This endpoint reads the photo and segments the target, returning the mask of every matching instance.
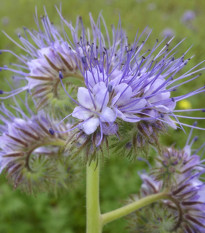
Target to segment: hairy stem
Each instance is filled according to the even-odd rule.
[[[96,162],[98,161],[92,161],[91,163],[87,163],[86,180],[86,198],[87,218],[87,224],[86,233],[101,233],[102,231],[102,221],[100,212],[99,197],[99,163]]]
[[[170,199],[170,197],[167,193],[161,192],[162,193],[153,194],[138,200],[130,204],[124,206],[120,208],[109,212],[102,215],[102,225],[104,225],[108,223],[118,219],[127,215],[135,211],[152,203],[162,199]]]

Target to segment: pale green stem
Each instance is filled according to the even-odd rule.
[[[87,163],[86,180],[86,198],[87,218],[87,224],[86,233],[101,233],[102,231],[102,221],[100,212],[99,195],[99,164],[95,161],[90,162],[92,163]]]
[[[124,206],[120,208],[109,212],[102,215],[102,225],[104,225],[108,223],[118,219],[127,215],[139,209],[148,205],[161,199],[170,199],[170,196],[166,193],[162,192],[162,193],[153,194],[138,200],[130,204]]]

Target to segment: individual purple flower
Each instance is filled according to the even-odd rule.
[[[78,101],[80,105],[73,110],[72,116],[84,121],[84,122],[81,126],[84,132],[88,135],[94,133],[100,124],[101,128],[103,123],[112,123],[114,122],[116,118],[116,114],[115,113],[111,108],[107,107],[107,106],[109,99],[109,93],[106,86],[104,82],[100,82],[94,85],[92,93],[87,89],[81,86],[78,90]]]

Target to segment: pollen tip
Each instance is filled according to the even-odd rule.
[[[0,90],[0,95],[5,93],[4,92],[3,90]]]
[[[202,112],[205,112],[205,109],[203,109]]]
[[[86,64],[86,56],[82,56],[84,57],[81,57],[82,62],[85,64]]]
[[[63,79],[63,76],[62,71],[59,71],[59,78],[62,79]]]
[[[194,142],[196,142],[198,140],[198,136],[195,136],[194,138]]]
[[[108,87],[108,91],[109,93],[112,92],[112,87],[113,89],[112,85],[109,84]]]
[[[198,123],[196,120],[193,124],[193,126],[196,126]]]
[[[55,132],[54,131],[51,127],[49,130],[49,133],[52,135],[54,135]]]

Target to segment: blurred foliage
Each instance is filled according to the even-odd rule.
[[[204,25],[205,17],[205,0],[154,0],[86,0],[0,0],[0,27],[16,40],[18,33],[23,33],[22,27],[35,28],[34,15],[36,6],[39,15],[43,14],[43,6],[45,6],[49,16],[56,25],[61,22],[54,6],[62,4],[62,12],[66,19],[75,22],[76,17],[81,15],[86,25],[89,26],[89,18],[88,14],[90,11],[95,19],[101,10],[108,26],[112,24],[117,25],[120,15],[123,27],[127,32],[130,42],[132,41],[137,30],[142,32],[145,27],[152,28],[153,32],[148,42],[151,47],[155,43],[156,38],[162,38],[162,33],[164,29],[168,28],[172,29],[176,36],[173,43],[175,44],[185,37],[187,38],[178,50],[180,54],[192,45],[194,46],[188,56],[196,55],[190,63],[192,67],[204,59],[205,49],[205,45],[204,41],[205,35]],[[76,189],[61,191],[57,195],[51,194],[39,194],[35,197],[26,195],[17,190],[13,190],[2,175],[0,181],[0,233],[37,233],[54,233],[58,232],[65,233],[85,233],[85,171],[83,170],[83,175],[80,183],[76,185]],[[114,158],[105,161],[102,166],[101,179],[101,194],[102,212],[108,211],[118,207],[122,204],[122,200],[127,198],[129,194],[138,192],[140,183],[137,172],[145,166],[145,163],[141,161],[130,161],[122,157],[115,156]],[[164,144],[170,145],[176,142],[178,147],[183,147],[186,140],[184,132],[170,130],[170,132],[161,139]],[[104,233],[127,232],[124,228],[125,224],[125,220],[118,220],[105,227]],[[0,49],[10,49],[21,52],[2,32],[0,35]],[[205,74],[202,77],[195,81],[184,86],[180,91],[184,93],[200,86],[205,85]],[[202,94],[188,100],[193,108],[203,107],[205,95]],[[191,23],[185,24],[180,20],[186,10],[194,10],[196,17]],[[0,58],[0,66],[13,62],[13,57],[9,54],[3,54]],[[0,90],[4,84],[3,80],[9,80],[12,74],[8,72],[4,72],[0,74]],[[200,145],[204,141],[202,132],[195,133],[200,136],[196,146]],[[203,120],[198,126],[205,127]]]

